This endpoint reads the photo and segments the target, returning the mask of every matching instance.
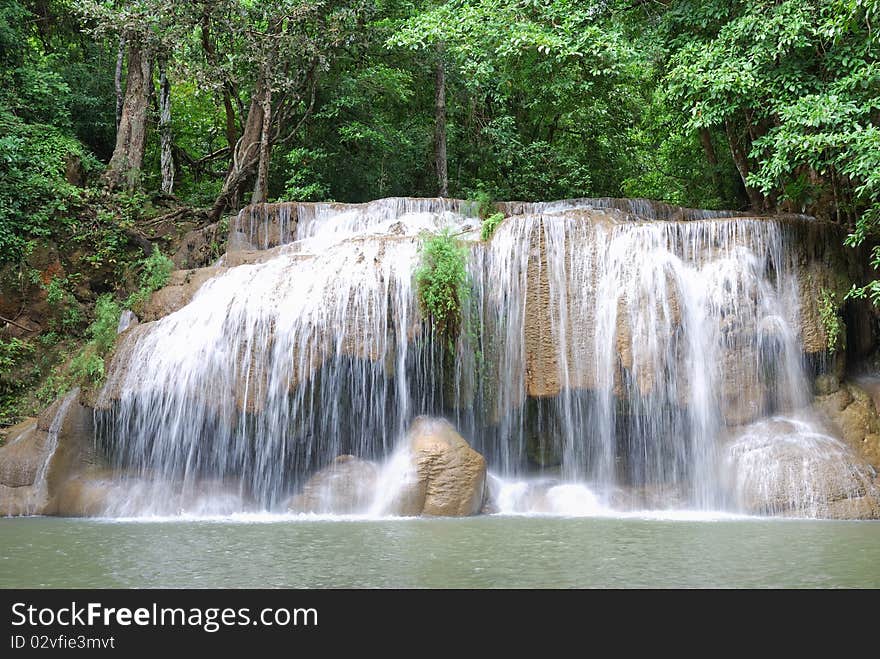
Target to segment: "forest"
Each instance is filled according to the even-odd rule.
[[[205,259],[221,255],[227,218],[246,204],[282,200],[357,202],[391,196],[450,196],[488,205],[497,200],[549,200],[579,197],[641,197],[696,208],[808,214],[841,226],[849,247],[869,251],[873,266],[880,265],[876,240],[880,227],[880,0],[215,0],[0,0],[0,427],[30,415],[78,380],[100,380],[121,309],[133,308],[165,282],[175,263],[170,258],[182,231],[210,229]],[[880,302],[880,282],[871,282],[848,293]]]

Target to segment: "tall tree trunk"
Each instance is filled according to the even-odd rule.
[[[741,146],[733,128],[729,122],[725,122],[725,129],[734,162],[741,179],[751,207],[754,210],[759,211],[764,210],[764,200],[759,190],[751,186],[746,182],[750,171],[747,155]]]
[[[125,94],[116,140],[115,148],[104,177],[107,186],[112,189],[123,187],[133,190],[139,183],[140,173],[143,162],[146,137],[146,121],[152,84],[153,48],[129,37],[128,42],[128,67]]]
[[[438,184],[438,196],[443,197],[448,196],[448,180],[447,157],[446,128],[445,74],[445,66],[443,60],[443,50],[441,45],[439,49],[439,55],[435,71],[435,162]]]
[[[212,221],[218,220],[223,211],[236,199],[243,186],[259,163],[261,149],[263,128],[263,99],[266,93],[264,81],[261,77],[251,101],[243,133],[232,150],[233,156],[233,161],[220,192],[209,214]]]
[[[272,120],[272,97],[271,88],[267,87],[262,103],[263,117],[259,153],[259,163],[257,169],[257,175],[251,203],[266,203],[268,196],[268,178],[269,162],[271,151],[270,128]]]
[[[161,186],[162,193],[171,194],[173,190],[175,172],[174,168],[171,125],[171,108],[170,85],[167,75],[167,61],[163,55],[159,60],[160,81],[159,108],[160,156],[160,163],[162,179]]]
[[[117,58],[115,70],[114,84],[116,96],[116,127],[118,131],[121,120],[123,104],[123,99],[122,76],[124,61],[126,40],[124,36],[120,36],[118,47]]]

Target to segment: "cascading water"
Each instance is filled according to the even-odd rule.
[[[717,437],[725,420],[739,423],[764,412],[767,405],[789,410],[805,404],[807,399],[797,334],[799,302],[794,251],[785,249],[780,223],[751,219],[675,222],[616,222],[600,215],[577,218],[566,212],[527,214],[503,225],[490,245],[480,247],[470,269],[476,286],[475,313],[484,329],[479,345],[462,345],[463,360],[470,351],[493,355],[494,415],[497,419],[497,447],[504,472],[515,472],[524,465],[529,442],[543,442],[542,451],[555,452],[566,480],[588,480],[607,493],[619,482],[641,486],[690,484],[685,499],[694,506],[711,507],[721,503],[713,472],[717,465]],[[526,393],[553,397],[531,420],[522,399]],[[477,394],[491,397],[475,382]]]
[[[79,394],[79,388],[74,388],[63,397],[49,427],[46,439],[46,444],[44,449],[45,455],[37,471],[33,482],[27,507],[28,514],[33,514],[42,509],[48,496],[48,475],[58,444],[59,434],[68,409]]]
[[[799,327],[803,301],[798,276],[804,265],[788,233],[811,221],[805,218],[751,218],[628,200],[578,200],[548,204],[500,204],[509,216],[490,242],[479,242],[480,220],[470,216],[465,201],[390,199],[364,204],[279,204],[245,208],[232,227],[229,250],[246,255],[202,286],[188,305],[156,322],[142,324],[125,333],[100,398],[99,435],[105,449],[132,481],[171,484],[173,492],[191,492],[205,482],[224,482],[256,508],[275,510],[316,470],[343,453],[374,460],[390,456],[417,414],[443,415],[453,420],[496,473],[497,509],[521,513],[535,484],[521,480],[538,468],[548,482],[537,498],[548,512],[671,505],[707,509],[738,505],[719,473],[728,463],[722,444],[727,428],[802,407],[808,400]],[[471,283],[452,360],[444,358],[420,312],[413,280],[422,234],[448,229],[471,245],[468,267]],[[380,478],[373,513],[394,494]],[[172,499],[164,509],[180,510],[180,501]],[[379,473],[397,474],[393,461]]]

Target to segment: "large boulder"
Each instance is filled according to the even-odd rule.
[[[85,475],[99,467],[94,445],[94,433],[92,411],[80,403],[78,389],[58,399],[34,421],[27,422],[8,434],[9,440],[0,450],[0,515],[53,514],[71,514],[71,508],[66,499],[70,491],[68,482],[82,479]],[[89,505],[85,514],[94,514],[98,512],[96,505]]]
[[[359,459],[351,455],[343,455],[336,458],[330,465],[314,474],[307,482],[300,493],[291,498],[286,507],[291,511],[301,513],[322,513],[347,514],[367,512],[374,496],[378,472],[376,465],[371,462]]]
[[[475,451],[450,423],[444,419],[421,416],[415,419],[409,431],[409,449],[415,473],[415,482],[411,483],[402,502],[404,514],[416,511],[422,515],[443,516],[467,516],[479,513],[483,505],[486,487],[486,462],[482,455]]]
[[[855,518],[874,519],[880,517],[880,492],[876,484],[876,471],[845,443],[826,433],[812,420],[772,418],[744,427],[726,448],[724,475],[728,489],[738,508],[746,513],[845,519]]]
[[[37,473],[45,458],[46,433],[38,428],[36,419],[28,419],[7,429],[5,442],[0,448],[0,485],[12,488],[16,488],[32,485]]]

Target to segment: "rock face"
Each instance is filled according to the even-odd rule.
[[[739,509],[751,514],[762,514],[826,518],[873,519],[880,517],[880,494],[875,481],[877,471],[846,444],[831,436],[818,431],[814,423],[775,418],[756,423],[743,429],[726,450],[725,476],[729,481],[728,486]]]
[[[840,437],[866,462],[880,472],[880,417],[872,397],[863,387],[851,382],[844,382],[837,392],[822,396],[816,396],[813,407],[825,418]]]
[[[475,451],[447,420],[422,416],[416,418],[409,432],[409,445],[417,480],[409,489],[404,513],[418,509],[420,514],[436,516],[467,516],[477,514],[482,508],[486,486],[486,462],[482,455]]]
[[[141,319],[148,322],[161,318],[181,308],[190,302],[197,291],[206,281],[223,272],[226,268],[216,267],[182,270],[173,271],[166,286],[154,293],[145,305],[141,315]]]
[[[220,223],[215,223],[205,227],[188,232],[182,239],[179,247],[171,258],[177,268],[184,269],[200,268],[209,266],[212,260],[216,260],[220,244],[226,241],[226,236],[221,234],[221,228]]]
[[[48,407],[37,420],[21,424],[8,434],[9,442],[0,449],[0,515],[11,516],[34,514],[63,515],[71,516],[100,514],[107,502],[92,484],[93,475],[101,469],[94,448],[92,411],[80,403],[78,389]],[[91,494],[72,496],[75,491],[84,492],[89,489]]]
[[[290,511],[301,513],[319,513],[350,514],[367,512],[374,496],[378,472],[375,464],[349,455],[343,455],[338,457],[327,467],[314,474],[305,485],[302,492],[291,498],[287,506]]]

